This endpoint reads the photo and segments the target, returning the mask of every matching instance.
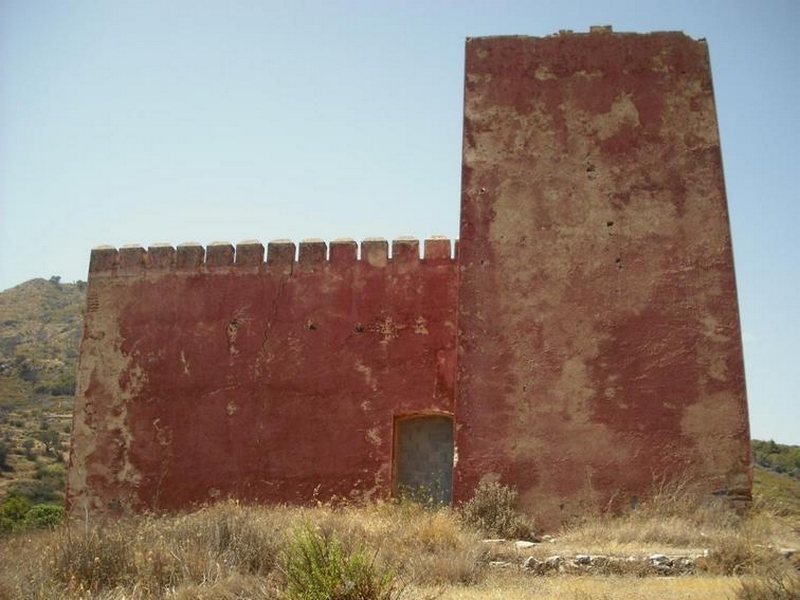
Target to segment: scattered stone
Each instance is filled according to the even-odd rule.
[[[546,565],[532,556],[529,556],[523,563],[523,569],[530,572],[535,574],[540,575],[544,573],[546,569]]]
[[[545,565],[548,570],[558,570],[563,564],[564,560],[561,556],[557,555],[553,555],[545,559]]]
[[[648,572],[652,575],[669,576],[689,575],[696,573],[698,569],[702,570],[702,563],[705,559],[701,556],[670,556],[663,554],[654,554],[647,556],[630,556],[626,557],[602,555],[579,554],[566,558],[559,555],[553,555],[541,560],[533,556],[528,556],[517,564],[522,570],[535,575],[543,575],[554,572],[576,574],[592,572],[633,573],[643,575]],[[489,563],[491,567],[506,568],[514,565],[506,561],[498,560]]]
[[[674,565],[675,569],[678,574],[690,574],[695,572],[695,559],[688,557],[680,557],[674,560]]]
[[[606,567],[613,561],[609,557],[601,555],[596,556],[591,556],[590,561],[590,567],[602,568]]]
[[[530,548],[536,545],[534,542],[519,540],[515,542],[514,543],[514,544],[517,550],[520,550]]]
[[[669,564],[673,561],[666,555],[662,554],[653,554],[648,557],[649,562],[653,565],[660,564]]]
[[[661,554],[655,554],[648,557],[648,561],[651,567],[661,574],[667,575],[672,573],[673,561],[667,555]]]

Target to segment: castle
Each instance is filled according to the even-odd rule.
[[[602,28],[541,38],[514,36],[467,39],[461,216],[459,242],[441,238],[393,240],[344,240],[258,243],[100,248],[91,253],[85,328],[81,349],[67,489],[67,505],[78,514],[181,508],[226,497],[275,502],[382,498],[417,490],[443,503],[466,501],[484,477],[517,487],[521,507],[549,525],[612,501],[634,503],[663,478],[689,477],[708,492],[746,500],[751,488],[749,433],[738,309],[718,132],[706,43],[678,33],[629,34]]]

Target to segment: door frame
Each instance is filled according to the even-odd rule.
[[[397,414],[394,415],[393,420],[392,432],[393,438],[391,458],[391,497],[396,499],[400,497],[399,492],[398,468],[399,466],[399,434],[401,422],[415,419],[435,417],[449,419],[452,428],[453,452],[453,462],[450,473],[450,488],[451,500],[450,504],[452,504],[455,468],[455,464],[457,456],[456,441],[456,424],[453,412],[432,410]]]

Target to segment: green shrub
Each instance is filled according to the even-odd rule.
[[[35,446],[35,442],[32,438],[28,438],[23,441],[22,446],[24,450],[24,454],[27,459],[31,461],[35,460],[35,455],[33,451]]]
[[[53,528],[60,524],[63,520],[64,510],[63,506],[50,504],[40,504],[30,508],[24,518],[24,526],[27,528]]]
[[[0,471],[9,470],[10,466],[7,462],[7,458],[10,453],[11,449],[10,445],[4,442],[0,442]]]
[[[751,440],[754,460],[756,464],[774,471],[800,479],[800,446],[785,445],[776,443],[772,440],[767,441]]]
[[[400,593],[395,584],[393,572],[379,568],[362,547],[348,552],[333,534],[321,532],[307,525],[293,536],[284,552],[282,570],[285,581],[285,596],[291,600],[389,600],[400,597]]]
[[[39,479],[21,480],[13,484],[8,490],[11,495],[22,497],[26,499],[30,505],[45,504],[55,504],[63,501],[64,476],[57,473],[45,474]]]
[[[482,480],[476,489],[472,498],[461,507],[460,514],[465,525],[483,534],[508,538],[528,538],[532,536],[533,530],[531,521],[519,513],[516,509],[517,491],[513,488],[494,482]]]
[[[22,527],[26,515],[30,508],[30,503],[26,498],[14,495],[5,498],[0,504],[0,532],[8,532],[19,529]]]

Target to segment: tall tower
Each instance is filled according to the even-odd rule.
[[[604,506],[611,500],[633,502],[662,478],[687,477],[709,492],[749,498],[751,481],[748,421],[738,308],[718,131],[706,43],[677,33],[628,34],[602,27],[585,34],[564,33],[550,37],[492,37],[467,40],[458,319],[459,346],[456,400],[458,462],[455,478],[456,498],[468,497],[482,476],[516,484],[523,505],[554,524],[589,506]]]

